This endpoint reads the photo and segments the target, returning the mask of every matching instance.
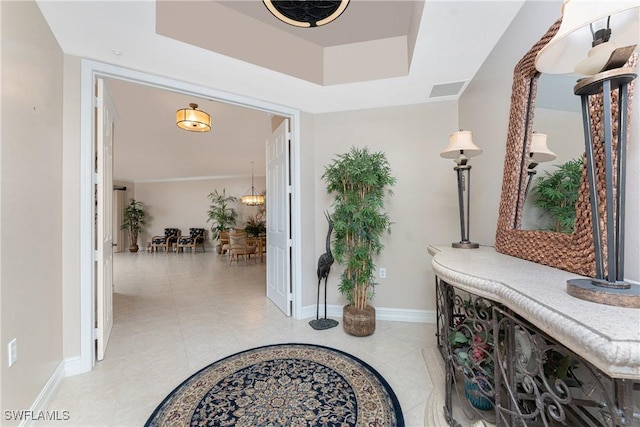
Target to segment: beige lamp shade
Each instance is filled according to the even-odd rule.
[[[211,130],[211,119],[209,114],[203,111],[197,109],[198,105],[194,103],[191,103],[189,108],[180,109],[176,111],[176,122],[177,126],[184,130],[196,132],[206,132]]]
[[[555,74],[567,74],[576,73],[586,75],[591,75],[600,72],[612,53],[615,49],[639,44],[640,32],[639,20],[640,10],[640,2],[636,0],[565,0],[562,12],[562,22],[556,35],[538,53],[535,63],[536,69],[542,73]],[[593,24],[593,31],[606,28],[607,17],[610,17],[609,26],[611,33],[609,41],[592,47],[593,36],[590,24]]]
[[[242,196],[241,201],[242,203],[247,205],[250,206],[256,206],[263,205],[264,203],[264,196],[263,196],[259,194],[250,194]]]
[[[532,140],[530,150],[530,158],[533,162],[537,163],[541,163],[551,161],[556,159],[557,155],[550,150],[547,145],[547,134],[534,132],[532,136]]]
[[[439,155],[444,158],[456,159],[462,155],[468,158],[482,154],[482,150],[480,149],[473,143],[471,131],[465,131],[461,130],[451,134],[449,138],[449,145]]]

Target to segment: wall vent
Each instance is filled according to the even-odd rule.
[[[429,96],[430,98],[443,97],[453,96],[457,96],[465,85],[466,81],[460,81],[456,82],[440,84],[437,84],[433,86]]]

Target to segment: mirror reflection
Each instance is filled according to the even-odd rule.
[[[575,216],[575,204],[578,194],[582,169],[582,155],[584,151],[584,141],[580,97],[573,94],[573,88],[576,83],[576,77],[572,76],[543,74],[539,76],[533,123],[534,133],[531,146],[534,155],[529,159],[529,170],[522,173],[529,173],[530,180],[522,217],[522,229],[552,231],[567,233],[572,233]]]

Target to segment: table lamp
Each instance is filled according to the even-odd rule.
[[[579,74],[588,76],[578,80],[573,92],[581,98],[585,140],[587,177],[589,186],[595,259],[596,278],[590,279],[572,279],[567,282],[567,292],[574,297],[598,303],[625,307],[640,308],[640,285],[630,283],[624,279],[624,267],[626,160],[628,117],[629,85],[636,77],[636,69],[624,66],[635,50],[640,38],[639,25],[640,2],[636,1],[609,1],[565,0],[561,25],[557,33],[538,54],[535,64],[538,72],[554,74]],[[602,96],[601,111],[590,112],[590,97]],[[604,152],[604,165],[601,169],[596,162],[596,152]],[[604,201],[597,188],[600,182],[605,182]],[[601,122],[591,123],[592,117],[598,117]],[[604,204],[604,216],[598,209]]]
[[[472,132],[460,130],[451,134],[449,138],[449,145],[440,153],[440,157],[453,159],[456,165],[454,169],[457,175],[458,195],[461,237],[461,241],[452,243],[453,248],[471,249],[480,247],[478,243],[469,242],[469,214],[470,192],[470,175],[471,167],[468,163],[470,157],[478,156],[483,152],[473,143],[472,136]],[[466,198],[463,196],[466,191]]]

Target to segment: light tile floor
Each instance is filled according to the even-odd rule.
[[[347,335],[340,326],[326,331],[315,331],[307,324],[310,319],[300,320],[285,317],[265,296],[265,264],[244,263],[229,265],[214,253],[126,253],[115,254],[114,269],[115,292],[114,299],[114,326],[105,357],[90,373],[65,378],[49,409],[69,411],[70,419],[65,422],[56,422],[56,426],[141,426],[166,395],[191,374],[214,361],[242,350],[266,344],[293,342],[320,344],[346,351],[371,365],[386,378],[399,398],[407,426],[423,426],[427,399],[432,387],[422,352],[424,346],[434,344],[435,325],[427,324],[378,321],[375,333],[371,337],[358,338]]]

